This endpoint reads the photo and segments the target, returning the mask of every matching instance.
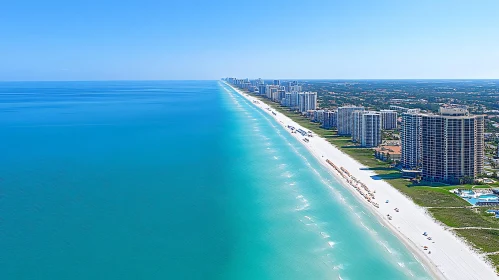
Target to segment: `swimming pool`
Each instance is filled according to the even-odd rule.
[[[459,191],[463,194],[471,195],[473,195],[476,193],[472,190],[461,190]]]
[[[477,198],[480,200],[488,200],[486,201],[495,200],[499,200],[499,197],[497,195],[493,194],[487,194],[485,195],[481,195]]]

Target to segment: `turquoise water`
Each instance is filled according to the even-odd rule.
[[[0,164],[0,279],[341,279],[429,279],[428,274],[401,242],[385,228],[309,154],[304,147],[269,117],[244,99],[215,81],[159,82],[84,82],[0,83],[0,131],[2,151]]]
[[[488,194],[486,195],[481,195],[477,198],[482,199],[496,199],[497,201],[498,197],[498,196],[494,194]]]
[[[495,202],[499,201],[499,197],[497,195],[493,194],[484,194],[486,195],[481,195],[476,198],[471,198],[465,197],[464,199],[470,203],[471,205],[475,205],[479,202]],[[469,194],[474,194],[473,190],[469,192]]]

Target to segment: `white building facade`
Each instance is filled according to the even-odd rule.
[[[351,136],[353,123],[352,116],[354,111],[363,111],[365,107],[361,106],[342,106],[344,107],[339,107],[337,111],[337,124],[338,134],[340,135],[347,136]]]
[[[380,112],[381,116],[382,128],[384,130],[392,130],[397,128],[397,121],[398,115],[396,111],[392,110],[381,110]]]
[[[413,170],[420,170],[422,167],[422,117],[419,109],[411,109],[402,114],[402,121],[400,130],[401,146],[401,163],[403,168]]]

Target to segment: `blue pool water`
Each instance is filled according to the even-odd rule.
[[[488,194],[484,195],[481,195],[477,198],[482,199],[493,200],[493,199],[497,200],[498,198],[498,196],[494,194]]]

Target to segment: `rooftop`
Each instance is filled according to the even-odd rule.
[[[452,116],[464,116],[469,115],[468,108],[467,106],[461,105],[444,105],[440,107],[439,112],[441,115]]]
[[[376,152],[381,152],[393,155],[400,154],[401,154],[401,146],[380,146],[376,148],[375,149]]]

